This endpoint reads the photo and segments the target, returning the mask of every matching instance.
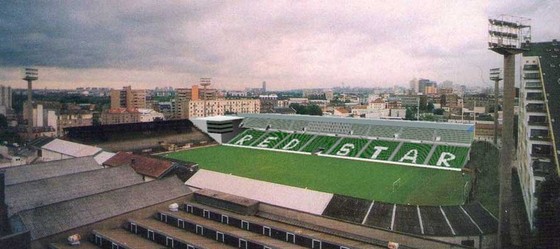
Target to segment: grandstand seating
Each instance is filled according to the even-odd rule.
[[[375,125],[371,125],[371,128],[369,129],[368,136],[373,137],[390,138],[394,138],[394,135],[400,133],[401,129],[401,127],[386,126]]]
[[[368,142],[369,140],[365,139],[351,138],[344,138],[340,140],[340,141],[331,151],[329,154],[333,155],[346,156],[353,157],[357,155]]]
[[[403,143],[399,150],[392,159],[392,161],[407,163],[420,164],[424,164],[425,160],[427,157],[433,145],[431,144],[406,143]]]
[[[333,134],[350,134],[351,132],[351,124],[339,122],[327,122],[313,121],[308,124],[306,131]]]
[[[399,138],[404,139],[417,140],[428,141],[432,141],[434,138],[434,130],[430,128],[423,128],[409,127],[411,128],[402,129]]]
[[[380,140],[372,140],[372,141],[368,146],[359,156],[362,158],[374,159],[379,160],[389,160],[390,157],[393,152],[401,142],[397,142]],[[375,155],[375,158],[373,158],[377,150],[376,147],[380,148],[379,149],[379,153]]]
[[[305,147],[300,150],[302,151],[309,152],[313,153],[320,149],[324,149],[322,153],[326,153],[340,138],[339,137],[327,136],[317,136],[317,138],[316,138],[310,142],[311,143],[305,146]]]
[[[284,130],[290,130],[293,122],[292,120],[282,119],[270,119],[269,123],[271,129]]]
[[[459,143],[470,144],[472,141],[474,134],[474,132],[465,132],[467,131],[452,130],[438,129],[434,132],[436,137],[440,137],[440,141],[443,142]]]
[[[248,129],[238,135],[228,143],[230,144],[248,146],[252,144],[256,141],[263,135],[267,132],[263,131],[250,129]]]
[[[243,127],[248,128],[253,128],[266,129],[267,125],[268,127],[269,119],[265,118],[255,118],[251,117],[249,118],[245,118],[243,121]]]
[[[293,120],[293,122],[291,128],[294,131],[301,131],[308,126],[309,122],[310,121],[300,120]]]
[[[368,128],[369,130],[370,125],[360,124],[352,124],[351,129],[352,129],[352,133],[353,135],[362,136],[367,136]]]
[[[458,168],[464,166],[468,158],[469,151],[468,147],[449,146],[443,145],[438,145],[435,150],[429,161],[429,165],[452,167]],[[453,155],[441,155],[444,153],[450,153]],[[441,161],[440,163],[440,158],[446,162]]]
[[[250,116],[245,118],[245,127],[255,127],[242,132],[227,144],[311,153],[315,153],[319,151],[323,154],[377,160],[389,160],[396,162],[432,165],[430,166],[459,168],[464,166],[468,159],[469,148],[473,138],[472,127],[465,127],[445,129],[445,124],[436,124],[432,127],[423,123],[416,126],[411,126],[412,122],[402,123],[390,121],[382,121],[369,123],[352,119],[346,121],[342,119],[324,118],[313,119],[306,117],[291,118],[287,116],[278,117],[269,115],[261,117]],[[268,131],[259,130],[269,127]]]
[[[299,151],[307,142],[315,137],[315,135],[306,134],[300,133],[292,133],[288,138],[281,142],[276,146],[276,149],[288,150],[293,151]]]
[[[267,148],[273,148],[285,138],[289,136],[290,134],[285,132],[277,131],[275,132],[269,132],[265,135],[262,136],[252,145],[256,147]]]

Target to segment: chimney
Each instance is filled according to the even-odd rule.
[[[11,229],[8,220],[8,208],[5,201],[5,171],[1,170],[3,171],[0,171],[0,236],[2,236],[10,233]]]

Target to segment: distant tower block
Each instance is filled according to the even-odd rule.
[[[27,130],[28,140],[31,140],[33,135],[32,131],[33,125],[33,116],[32,95],[32,81],[34,80],[38,80],[38,69],[34,68],[23,68],[22,71],[22,79],[27,81],[28,82],[27,101]]]
[[[211,78],[200,78],[200,85],[204,86],[203,87],[203,106],[204,104],[203,113],[203,117],[206,117],[207,115],[207,109],[206,102],[207,96],[206,98],[207,92],[207,88],[211,83]]]
[[[503,15],[496,18],[490,18],[488,27],[489,37],[488,41],[489,49],[504,56],[503,75],[504,83],[503,106],[502,145],[500,152],[499,181],[500,179],[499,204],[499,215],[498,238],[497,248],[508,248],[511,242],[510,231],[511,183],[511,179],[514,149],[513,132],[514,101],[515,95],[515,55],[527,50],[527,45],[531,40],[531,32],[530,19],[526,18]]]
[[[262,92],[265,93],[267,91],[266,86],[266,81],[263,81],[262,84]]]

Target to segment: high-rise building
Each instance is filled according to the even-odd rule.
[[[11,87],[7,86],[0,85],[0,106],[2,106],[8,109],[11,109],[12,107],[12,91]]]
[[[429,94],[433,94],[437,93],[437,83],[428,79],[422,79],[418,80],[418,93]]]
[[[110,92],[111,102],[111,109],[124,108],[131,109],[146,108],[146,94],[147,96],[146,90],[142,89],[138,89],[132,90],[131,86],[127,86],[120,90],[116,90],[112,89]]]
[[[193,118],[200,117],[221,115],[239,113],[260,113],[261,104],[259,99],[215,99],[213,100],[191,100],[186,102],[187,106],[183,114],[183,118]],[[203,107],[206,103],[206,108]]]
[[[207,88],[206,90],[200,89],[198,85],[194,85],[190,88],[177,88],[175,96],[176,96],[176,110],[177,114],[176,117],[184,118],[188,118],[188,102],[190,101],[205,100],[203,99],[210,100],[216,100],[218,97],[218,89],[213,89]]]
[[[523,71],[519,99],[519,120],[517,158],[518,163],[517,167],[523,196],[529,221],[534,229],[535,220],[534,213],[536,209],[537,199],[535,195],[542,181],[550,174],[558,174],[560,169],[558,152],[560,148],[560,105],[560,44],[554,39],[552,42],[532,43],[529,51],[523,53],[522,64]]]
[[[262,84],[262,91],[263,93],[267,92],[266,85],[266,81],[263,81]]]

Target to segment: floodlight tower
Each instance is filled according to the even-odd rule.
[[[493,68],[491,69],[490,70],[490,80],[492,80],[495,82],[494,97],[495,104],[494,107],[494,139],[493,141],[496,146],[498,145],[497,141],[498,135],[498,123],[499,113],[498,115],[499,104],[498,99],[499,101],[499,81],[502,80],[501,75],[501,69],[499,68]]]
[[[500,163],[499,176],[500,180],[499,205],[498,248],[507,248],[511,241],[510,234],[511,181],[512,167],[513,162],[512,157],[514,152],[513,129],[513,124],[515,89],[515,55],[527,50],[531,39],[531,32],[530,19],[506,15],[502,15],[497,18],[490,18],[488,31],[489,33],[489,49],[504,56],[504,80],[503,111],[502,146],[500,152]]]
[[[204,104],[203,111],[203,116],[206,117],[207,115],[206,97],[206,93],[207,87],[208,86],[211,84],[211,78],[200,78],[200,85],[204,86],[203,87],[203,106]]]
[[[27,121],[27,128],[28,138],[29,142],[31,140],[33,135],[32,131],[33,125],[33,121],[32,88],[32,81],[34,80],[38,80],[38,69],[36,68],[23,68],[22,71],[22,79],[27,81],[28,83],[27,98],[27,112],[28,116]]]

